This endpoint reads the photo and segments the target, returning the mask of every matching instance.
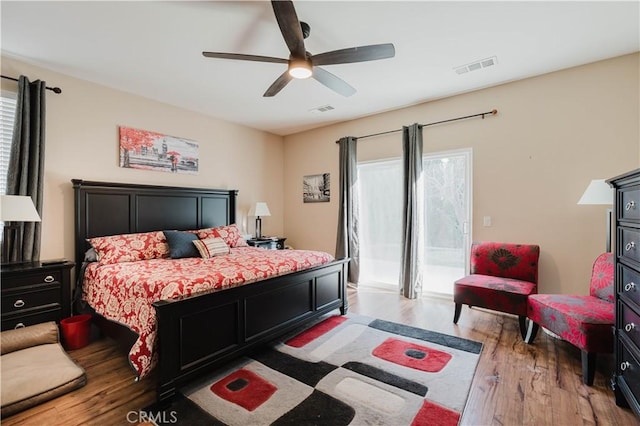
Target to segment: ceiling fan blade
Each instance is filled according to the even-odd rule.
[[[282,63],[287,64],[289,60],[281,58],[254,55],[238,54],[230,53],[208,52],[204,51],[206,52],[202,52],[203,56],[211,58],[229,59],[262,62],[278,63]]]
[[[319,67],[313,67],[313,78],[322,84],[341,95],[348,97],[356,93],[356,89],[351,86],[341,79],[333,74]]]
[[[284,39],[293,57],[298,58],[306,58],[306,53],[301,26],[299,21],[292,1],[284,1],[272,0],[272,5],[274,12],[277,21]]]
[[[313,65],[328,65],[350,63],[370,61],[395,57],[395,49],[393,44],[388,43],[386,44],[370,45],[343,49],[322,53],[311,57]]]
[[[294,78],[286,71],[278,77],[267,90],[263,95],[263,97],[272,97],[278,93]]]

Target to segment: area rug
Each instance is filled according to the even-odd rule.
[[[325,425],[329,426],[350,425],[457,425],[464,408],[482,347],[481,343],[444,334],[354,314],[331,316],[292,337],[284,338],[260,351],[231,363],[199,381],[181,389],[171,406],[159,413],[149,408],[151,418],[170,418],[187,425]]]

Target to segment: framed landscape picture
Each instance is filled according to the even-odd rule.
[[[325,173],[323,174],[303,176],[303,199],[304,203],[323,202],[330,202],[330,173]]]
[[[149,131],[120,126],[119,131],[120,148],[119,163],[120,167],[178,173],[197,174],[199,165],[198,143],[191,140]]]

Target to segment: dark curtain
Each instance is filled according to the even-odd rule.
[[[45,130],[45,81],[38,81],[30,82],[25,76],[19,76],[18,89],[13,137],[7,179],[7,195],[30,195],[38,212],[42,218],[44,162]],[[22,247],[16,247],[12,244],[13,249],[9,257],[10,262],[21,260],[28,261],[39,260],[41,227],[40,222],[25,222],[21,229],[22,235]]]
[[[403,207],[402,240],[400,270],[400,291],[403,296],[410,299],[416,299],[421,294],[423,276],[422,265],[424,254],[424,234],[423,229],[424,191],[422,159],[423,146],[422,129],[418,123],[408,126],[403,126]]]
[[[343,137],[339,141],[340,192],[339,196],[340,200],[338,222],[336,252],[336,258],[350,257],[347,281],[357,286],[359,279],[360,272],[359,239],[359,213],[358,208],[359,204],[357,186],[357,139],[353,137]]]

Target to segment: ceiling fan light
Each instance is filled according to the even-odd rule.
[[[309,62],[304,60],[299,60],[295,61],[290,62],[288,71],[290,75],[294,78],[299,79],[303,79],[308,78],[312,75],[312,71],[311,66]]]

